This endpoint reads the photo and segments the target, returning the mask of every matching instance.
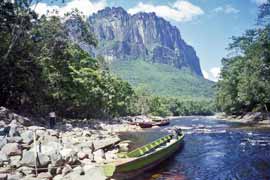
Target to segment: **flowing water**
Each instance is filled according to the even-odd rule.
[[[167,130],[173,127],[179,126],[183,128],[186,134],[184,146],[175,155],[152,170],[145,173],[134,179],[139,180],[241,180],[270,180],[270,129],[266,129],[246,128],[242,125],[238,123],[233,123],[214,119],[211,117],[186,117],[172,120],[170,126],[162,128],[150,129],[142,133],[125,133],[123,137],[132,140],[134,146],[133,147],[142,145],[165,134]]]

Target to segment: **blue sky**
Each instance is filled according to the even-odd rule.
[[[206,77],[212,80],[216,80],[219,69],[221,66],[221,58],[226,56],[228,53],[226,49],[230,41],[230,37],[240,35],[246,30],[255,26],[257,14],[257,8],[259,4],[265,2],[265,0],[71,0],[60,8],[56,6],[59,4],[43,4],[39,7],[37,7],[37,11],[44,12],[44,10],[54,8],[59,8],[59,11],[67,11],[71,8],[76,7],[87,15],[90,15],[107,6],[114,7],[120,6],[127,10],[130,13],[135,13],[141,11],[150,12],[154,11],[157,15],[161,16],[179,28],[180,31],[183,38],[186,42],[194,47],[200,60],[202,68]]]

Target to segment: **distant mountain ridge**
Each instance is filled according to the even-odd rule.
[[[103,56],[109,62],[111,71],[118,76],[127,81],[136,87],[142,85],[148,87],[155,95],[170,96],[180,96],[201,97],[212,98],[214,94],[213,82],[203,78],[199,60],[194,49],[183,40],[178,29],[162,18],[156,16],[155,13],[139,13],[132,15],[128,14],[122,7],[116,8],[106,8],[99,11],[88,18],[89,27],[94,34],[98,41],[98,47],[93,47],[83,41],[83,27],[80,19],[75,17],[71,18],[66,21],[66,27],[68,30],[70,38],[86,51],[95,56]]]
[[[112,8],[108,7],[99,11],[88,18],[91,29],[94,33],[99,43],[97,48],[92,48],[83,42],[79,42],[84,49],[96,56],[101,55],[107,59],[113,61],[133,60],[142,59],[148,62],[170,65],[179,69],[189,69],[197,75],[202,77],[202,73],[199,60],[194,49],[183,40],[177,27],[173,26],[167,21],[162,18],[155,15],[155,13],[139,13],[132,15],[128,14],[122,7]],[[76,33],[72,32],[73,39],[77,39]]]

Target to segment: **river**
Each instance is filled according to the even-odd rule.
[[[270,129],[263,129],[249,128],[242,124],[218,120],[211,117],[184,117],[178,119],[172,120],[170,126],[162,128],[149,129],[142,133],[126,133],[125,135],[126,139],[130,139],[138,146],[151,141],[165,134],[167,130],[175,126],[182,126],[186,135],[184,145],[176,154],[152,170],[145,173],[134,179],[139,180],[241,180],[270,180]]]

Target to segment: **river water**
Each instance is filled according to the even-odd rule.
[[[169,127],[150,129],[142,133],[126,133],[124,137],[131,140],[134,144],[134,148],[141,145],[151,141],[165,134],[167,130],[173,127],[179,126],[183,128],[186,135],[183,147],[172,157],[153,169],[134,179],[139,180],[241,180],[270,180],[270,129],[265,129],[247,128],[241,124],[218,120],[211,117],[184,117],[172,121]]]

